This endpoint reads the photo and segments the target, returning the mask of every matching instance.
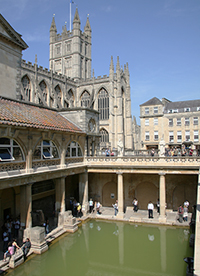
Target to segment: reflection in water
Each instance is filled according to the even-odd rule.
[[[39,256],[34,257],[10,273],[10,276],[17,276],[26,275],[33,276],[37,275],[42,276],[69,275],[86,276],[94,275],[113,276],[131,276],[129,275],[140,276],[148,275],[155,276],[180,276],[185,275],[186,265],[182,258],[194,255],[189,245],[188,238],[189,233],[187,229],[179,229],[163,227],[150,227],[118,222],[115,223],[111,222],[91,221],[82,225],[76,233],[67,235],[51,246],[47,252]]]
[[[148,237],[149,241],[154,241],[154,235],[149,235],[148,233]]]

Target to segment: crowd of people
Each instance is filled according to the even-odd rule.
[[[3,249],[4,257],[3,259],[5,262],[8,257],[11,258],[12,254],[13,255],[21,248],[25,257],[26,257],[31,247],[31,243],[29,239],[27,238],[20,247],[17,242],[19,236],[20,222],[20,218],[18,217],[14,219],[10,218],[10,216],[8,215],[5,222],[2,227],[2,231]]]

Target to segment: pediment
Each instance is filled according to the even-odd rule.
[[[27,48],[28,48],[28,46],[23,39],[22,39],[20,34],[15,31],[12,27],[0,13],[0,36],[1,36],[13,43],[17,45],[24,50]]]

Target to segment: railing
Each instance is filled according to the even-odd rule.
[[[86,166],[95,167],[121,167],[141,167],[152,167],[169,168],[167,167],[173,168],[177,167],[185,169],[186,168],[191,168],[196,170],[199,168],[200,164],[200,156],[190,156],[170,157],[148,156],[125,156],[121,157],[115,156],[96,156],[94,157],[85,157],[85,164]]]

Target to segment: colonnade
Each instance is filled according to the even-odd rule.
[[[21,226],[24,228],[32,228],[32,195],[31,191],[33,182],[31,183],[20,187],[20,198]],[[66,210],[65,197],[65,183],[66,177],[62,177],[55,180],[55,209],[56,213],[62,212],[63,214]],[[82,202],[82,210],[85,215],[89,209],[88,203],[89,199],[88,198],[88,172],[86,171],[83,173],[79,174],[79,201]],[[165,173],[160,171],[159,176],[160,176],[159,183],[159,191],[160,207],[160,211],[159,222],[166,222],[166,216],[165,212],[166,206],[166,196],[165,177]],[[118,207],[118,211],[117,218],[124,218],[124,195],[123,172],[119,171],[121,172],[117,172],[117,189]]]

